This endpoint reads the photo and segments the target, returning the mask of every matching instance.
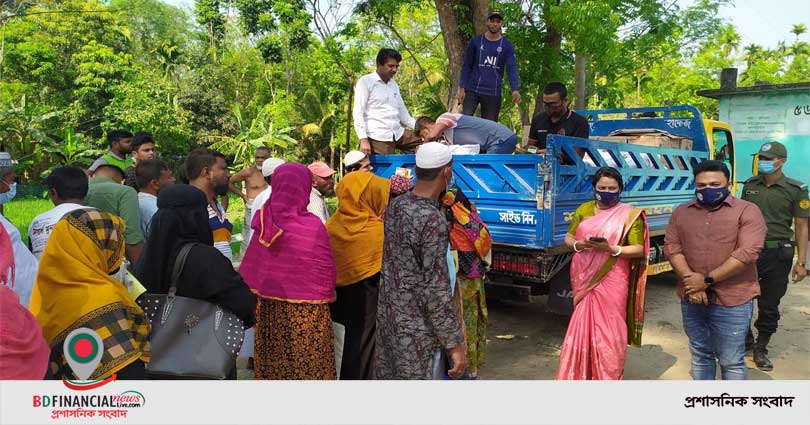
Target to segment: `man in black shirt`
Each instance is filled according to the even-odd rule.
[[[545,112],[539,113],[532,119],[528,144],[538,148],[538,153],[545,153],[546,143],[546,137],[550,134],[556,134],[584,138],[589,138],[589,124],[586,119],[569,109],[566,86],[556,81],[545,85],[542,98]]]

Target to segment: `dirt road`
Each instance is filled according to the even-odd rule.
[[[488,360],[480,373],[481,379],[555,379],[560,347],[567,327],[567,318],[545,312],[542,304],[490,303],[489,308],[490,325],[489,329]],[[677,379],[689,379],[690,357],[687,338],[683,330],[679,302],[676,296],[674,275],[653,276],[647,286],[646,314],[642,347],[628,349],[624,379],[644,380]],[[749,379],[765,380],[772,379],[810,379],[810,278],[799,284],[792,284],[780,307],[782,316],[779,325],[779,330],[771,339],[770,356],[775,365],[773,372],[764,372],[757,370],[748,354]],[[511,340],[497,339],[498,335],[515,335]]]

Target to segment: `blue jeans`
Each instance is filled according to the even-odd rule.
[[[491,147],[482,153],[491,154],[513,154],[517,143],[517,136],[513,134],[512,136]]]
[[[689,340],[689,346],[692,358],[691,376],[696,380],[714,380],[716,376],[716,366],[719,361],[723,380],[745,380],[747,376],[747,370],[744,359],[745,341],[753,311],[753,300],[734,307],[727,307],[719,305],[712,305],[692,304],[687,301],[681,301],[684,328]]]

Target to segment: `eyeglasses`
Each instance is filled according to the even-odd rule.
[[[558,108],[562,106],[563,104],[562,100],[557,102],[551,103],[543,102],[544,107],[547,108]]]

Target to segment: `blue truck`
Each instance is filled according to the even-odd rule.
[[[549,134],[546,154],[480,155],[456,155],[453,164],[456,184],[476,206],[493,239],[491,269],[487,276],[487,297],[497,299],[531,301],[545,295],[549,310],[567,315],[573,310],[568,269],[572,253],[563,244],[575,208],[593,198],[591,178],[600,166],[612,166],[620,170],[626,183],[621,200],[646,210],[652,239],[648,273],[655,274],[671,270],[663,251],[663,237],[670,216],[676,206],[694,198],[693,166],[714,155],[715,140],[722,140],[723,144],[733,144],[730,128],[724,123],[703,119],[696,108],[689,106],[661,107],[578,111],[589,119],[591,139],[586,139]],[[619,130],[657,129],[692,141],[687,149],[606,141]],[[376,175],[390,177],[400,167],[414,169],[415,155],[376,155],[372,158]]]

